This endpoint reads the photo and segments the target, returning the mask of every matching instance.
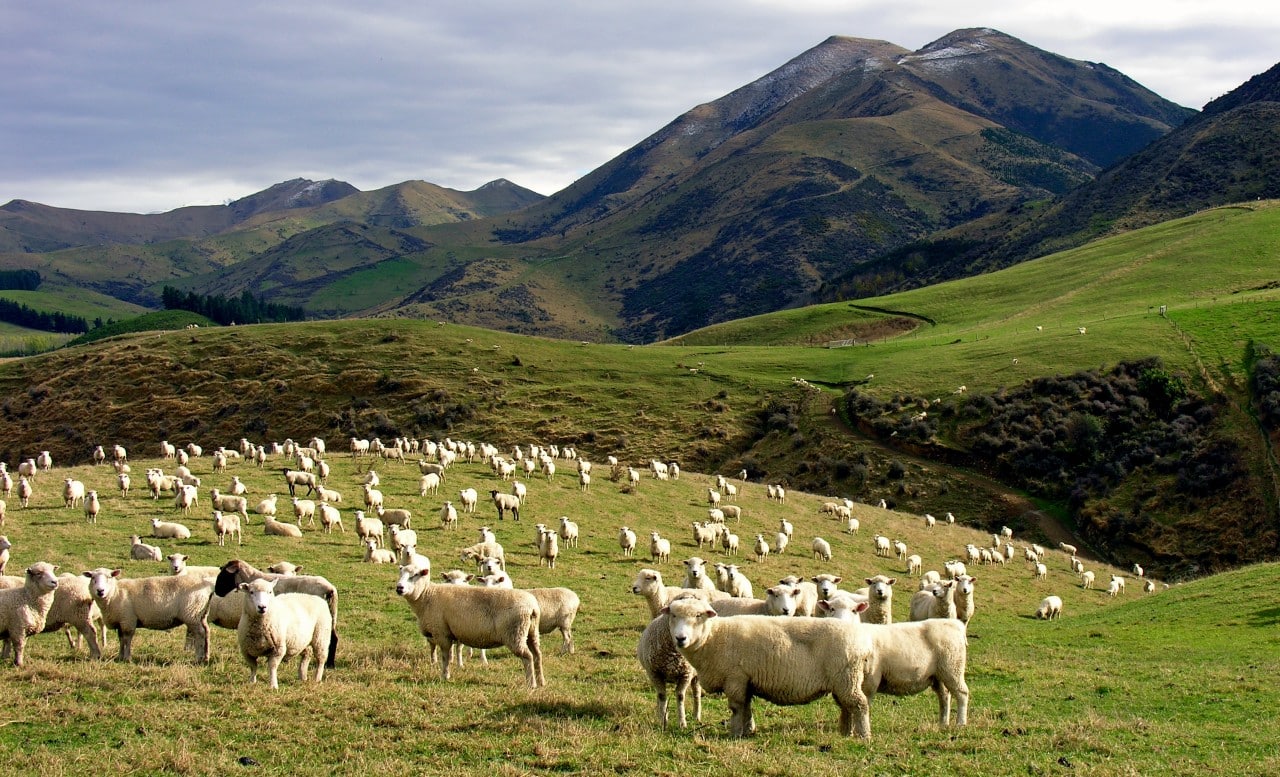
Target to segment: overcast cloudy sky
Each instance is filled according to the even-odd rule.
[[[96,0],[0,0],[0,202],[20,198],[71,208],[147,212],[235,199],[289,178],[338,178],[366,190],[416,178],[467,191],[500,176],[546,194],[559,190],[691,108],[754,80],[833,34],[881,39],[915,50],[957,28],[991,26],[1044,50],[1113,66],[1166,98],[1196,108],[1277,63],[1280,16],[1271,0],[1004,2],[993,0],[558,0],[471,0],[449,4],[416,0],[203,0],[132,0],[126,4]]]

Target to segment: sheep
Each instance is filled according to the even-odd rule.
[[[710,507],[718,507],[721,501],[721,493],[713,489],[708,489],[707,501]]]
[[[493,543],[497,542],[496,536],[490,527],[482,526],[478,528],[479,538],[480,536],[479,542],[484,543],[486,542]]]
[[[97,520],[102,508],[97,490],[91,490],[86,493],[84,504],[84,514],[88,523],[96,524]],[[3,523],[3,507],[0,507],[0,523]]]
[[[796,589],[796,615],[808,617],[812,617],[816,611],[816,606],[819,596],[817,586],[814,582],[805,580],[794,575],[790,575],[779,579],[779,585],[785,586]]]
[[[916,554],[913,554],[907,557],[907,574],[912,575],[919,575],[922,570],[922,560],[920,556]]]
[[[784,532],[778,531],[774,537],[774,545],[773,550],[776,554],[781,555],[784,553],[786,548],[789,543],[789,536]]]
[[[723,505],[718,508],[724,517],[724,521],[732,519],[737,523],[741,523],[742,513],[742,507],[735,505]]]
[[[376,540],[372,538],[368,538],[364,541],[365,553],[362,561],[366,563],[381,564],[393,564],[397,563],[396,553],[389,549],[379,548]]]
[[[468,547],[460,550],[460,560],[465,561],[473,561],[478,563],[487,558],[493,558],[499,560],[503,569],[505,569],[505,555],[503,546],[496,542],[483,542]]]
[[[1135,576],[1139,578],[1143,578],[1145,574],[1145,570],[1138,563],[1134,563],[1132,567],[1132,572]]]
[[[619,531],[618,538],[618,542],[621,550],[624,556],[629,557],[634,556],[634,554],[638,538],[635,532],[626,526],[622,526]]]
[[[293,524],[281,522],[272,517],[266,517],[264,521],[264,534],[273,536],[277,536],[293,538],[300,538],[303,536],[301,528]]]
[[[1081,573],[1081,581],[1083,589],[1090,589],[1094,588],[1095,572],[1087,570],[1082,572]]]
[[[330,534],[335,526],[345,534],[345,529],[342,523],[341,515],[339,510],[331,504],[322,502],[317,508],[320,518],[320,522],[324,533]]]
[[[302,593],[318,597],[327,602],[330,613],[331,629],[328,654],[325,661],[326,668],[334,668],[339,640],[337,631],[338,615],[338,593],[336,587],[324,577],[316,575],[288,574],[276,574],[260,571],[241,559],[232,559],[224,564],[214,584],[214,597],[226,597],[236,591],[239,584],[262,578],[276,581],[275,593]]]
[[[189,539],[191,535],[190,529],[181,523],[163,521],[157,518],[151,519],[152,533],[151,537],[166,539]]]
[[[956,726],[967,726],[969,691],[965,677],[967,658],[967,639],[965,625],[954,619],[930,619],[867,629],[872,643],[872,655],[863,684],[869,704],[877,692],[898,696],[914,695],[932,687],[939,701],[939,726],[946,728],[950,723],[951,697],[956,699]]]
[[[698,550],[705,544],[713,547],[719,538],[715,528],[708,522],[692,522],[693,538]]]
[[[442,507],[439,514],[442,529],[446,530],[453,529],[457,529],[459,520],[457,511],[451,501],[446,501]]]
[[[497,510],[499,520],[504,520],[506,511],[510,510],[515,521],[519,520],[520,501],[519,497],[513,494],[500,493],[496,490],[490,490],[491,500]]]
[[[729,594],[722,591],[709,591],[701,589],[687,589],[676,586],[665,586],[660,571],[648,568],[639,570],[631,585],[631,592],[644,598],[649,609],[651,618],[655,618],[663,607],[679,595],[686,594],[707,600],[729,598]]]
[[[478,492],[473,488],[462,489],[459,493],[460,501],[463,513],[474,513],[476,509],[478,498]]]
[[[310,662],[315,661],[315,683],[322,682],[325,668],[323,657],[328,655],[332,629],[331,615],[324,602],[316,597],[301,593],[276,594],[277,581],[261,579],[239,585],[242,596],[242,612],[237,629],[237,644],[250,670],[250,684],[257,682],[258,658],[266,658],[270,689],[278,688],[278,667],[282,661],[295,655],[299,656],[299,680],[305,682]]]
[[[1061,598],[1055,595],[1051,595],[1044,598],[1035,612],[1033,616],[1037,619],[1051,620],[1060,618],[1063,607],[1063,602]]]
[[[385,534],[385,530],[383,522],[376,518],[366,518],[363,511],[356,511],[356,515],[355,532],[357,541],[363,543],[364,540],[371,537],[381,542]]]
[[[944,563],[944,568],[948,577],[953,580],[967,573],[967,569],[964,563],[956,560],[949,560]]]
[[[720,589],[727,593],[732,597],[750,599],[754,598],[752,585],[748,578],[739,571],[737,565],[726,565],[726,569],[727,585]]]
[[[910,602],[909,617],[911,621],[919,621],[931,618],[955,618],[957,614],[957,609],[955,601],[956,581],[945,581],[914,593]]]
[[[1110,581],[1108,591],[1109,596],[1114,597],[1123,591],[1125,582],[1123,578],[1113,575],[1112,574]]]
[[[891,550],[891,542],[888,537],[881,535],[875,535],[873,539],[877,557],[889,557]]]
[[[869,603],[864,599],[852,593],[845,591],[837,591],[831,599],[818,601],[818,611],[820,616],[843,621],[857,623],[861,623],[861,614],[869,607]]]
[[[761,599],[734,597],[710,601],[711,606],[719,616],[761,615],[780,617],[792,617],[800,614],[797,610],[797,601],[801,591],[796,587],[782,584],[766,589],[766,599]]]
[[[667,563],[670,557],[671,549],[670,540],[661,537],[657,531],[651,531],[650,546],[651,561],[658,563]]]
[[[428,473],[422,475],[419,480],[419,484],[418,488],[420,496],[425,497],[429,494],[433,495],[437,494],[441,481],[440,475],[436,473]]]
[[[858,532],[860,527],[860,520],[854,517],[848,517],[846,525],[846,529],[847,533],[853,534]]]
[[[865,578],[868,588],[860,589],[854,593],[867,597],[870,605],[863,617],[865,623],[880,624],[886,625],[892,623],[892,587],[896,582],[896,578],[890,578],[883,575]]]
[[[131,535],[131,552],[130,556],[133,560],[156,561],[161,561],[163,557],[162,551],[159,547],[147,544],[143,542],[138,535]]]
[[[408,566],[401,569],[395,589],[408,603],[416,618],[420,631],[443,655],[442,678],[448,682],[453,658],[453,644],[458,643],[477,648],[495,648],[504,645],[524,663],[527,681],[531,688],[545,686],[539,637],[540,608],[534,595],[522,590],[432,584],[427,570]]]
[[[417,545],[417,535],[414,530],[403,528],[398,524],[393,523],[388,525],[388,535],[390,540],[389,547],[393,550],[398,551],[403,545]]]
[[[668,726],[667,699],[667,684],[675,685],[676,704],[681,728],[687,728],[687,720],[685,702],[687,693],[692,690],[695,722],[701,722],[702,704],[702,690],[692,666],[680,655],[671,639],[667,615],[663,614],[651,620],[641,635],[637,649],[637,657],[657,696],[657,717],[659,726],[664,729]]]
[[[779,618],[749,615],[722,619],[706,602],[690,599],[677,599],[664,608],[672,640],[680,654],[693,666],[705,691],[726,693],[731,711],[730,734],[742,738],[754,732],[751,704],[754,695],[781,705],[802,704],[831,693],[840,709],[839,730],[845,736],[855,731],[862,738],[870,737],[869,705],[863,688],[873,649],[869,631],[829,619]]]
[[[954,590],[954,600],[956,611],[956,618],[968,626],[975,611],[974,586],[977,578],[967,575],[963,575],[955,581]]]
[[[559,535],[555,530],[545,529],[540,532],[539,553],[539,566],[545,565],[552,569],[555,569],[555,564],[559,554]]]
[[[197,664],[207,663],[209,655],[209,638],[207,614],[215,581],[196,575],[143,577],[134,579],[122,579],[120,569],[97,568],[83,573],[89,580],[89,590],[102,615],[106,628],[116,630],[120,645],[117,661],[125,663],[130,662],[132,641],[137,628],[168,630],[180,624],[187,626],[187,643],[195,647]]]
[[[412,518],[412,514],[410,510],[399,508],[386,509],[380,506],[375,511],[379,518],[385,525],[390,526],[395,525],[407,529],[411,526]]]
[[[838,584],[842,581],[842,577],[833,574],[826,573],[811,577],[811,581],[815,586],[819,601],[828,600],[838,591]]]
[[[64,507],[69,508],[82,505],[84,501],[86,491],[85,484],[81,481],[71,478],[65,478],[64,483],[63,495],[64,503]]]
[[[1144,592],[1148,594],[1154,593],[1156,589],[1156,586],[1154,581],[1150,579],[1146,579],[1144,582],[1143,587]]]
[[[925,528],[934,528],[936,525],[936,518],[930,514],[926,513],[924,516]]]
[[[337,504],[343,502],[342,495],[339,491],[320,485],[316,487],[316,495],[319,502],[324,503]]]
[[[13,546],[6,536],[0,534],[0,575],[4,574],[5,569],[10,557],[10,551]]]
[[[1059,549],[1069,556],[1073,556],[1077,555],[1078,550],[1076,546],[1063,542],[1059,542],[1058,545]]]
[[[740,540],[738,534],[727,531],[721,536],[722,547],[727,555],[737,555],[739,548]]]
[[[814,537],[812,543],[812,551],[814,559],[819,559],[825,562],[830,562],[832,558],[832,550],[829,542],[820,537]]]
[[[36,460],[37,465],[41,471],[46,472],[50,471],[53,463],[50,451],[45,450],[40,453]]]
[[[708,518],[706,523],[724,524],[726,520],[726,516],[723,510],[716,508],[710,508],[708,511]]]
[[[275,494],[270,494],[255,506],[254,512],[260,515],[271,517],[276,516],[277,510],[278,496]]]
[[[1084,570],[1083,562],[1078,558],[1074,556],[1069,558],[1069,562],[1072,572],[1078,574],[1083,572]]]
[[[561,516],[559,523],[559,537],[563,540],[566,547],[578,547],[579,537],[579,527],[577,523],[568,519],[567,516]]]
[[[892,541],[893,549],[898,560],[904,560],[908,553],[908,547],[903,541]]]
[[[246,523],[248,520],[248,503],[246,497],[239,495],[221,493],[218,488],[210,488],[210,501],[213,510],[225,513],[237,513]],[[298,500],[294,499],[296,512]]]
[[[706,560],[696,556],[685,560],[683,564],[686,570],[684,579],[680,585],[684,588],[711,591],[718,590],[715,584],[706,573]]]
[[[37,562],[26,569],[23,587],[0,590],[0,638],[6,639],[6,650],[12,650],[14,667],[22,668],[25,658],[25,646],[27,637],[44,631],[49,610],[53,607],[56,590],[60,585],[55,573],[56,567],[46,562]]]
[[[76,649],[76,642],[72,635],[73,628],[83,640],[87,640],[90,657],[96,660],[101,658],[101,647],[105,634],[101,613],[91,597],[86,579],[78,575],[65,573],[58,576],[52,604],[46,615],[42,633],[49,633],[65,628],[69,648]],[[23,588],[27,577],[5,576],[0,578],[0,589]],[[11,649],[7,643],[0,655],[0,660],[8,659]]]
[[[227,492],[233,496],[244,496],[247,492],[247,486],[242,482],[238,476],[234,476]]]
[[[217,576],[221,567],[205,566],[188,566],[189,556],[176,553],[164,557],[169,565],[170,575],[191,575],[212,578]]]
[[[1034,565],[1033,573],[1033,577],[1037,579],[1047,579],[1047,567],[1044,563],[1038,562]]]
[[[29,502],[33,494],[34,489],[29,478],[25,476],[20,476],[17,489],[19,498],[20,506],[25,509],[29,506]]]
[[[770,546],[762,534],[757,534],[753,548],[757,562],[762,562],[767,558],[770,553]]]
[[[291,576],[295,576],[301,573],[303,567],[287,561],[281,561],[267,567],[267,571],[278,575]]]
[[[365,484],[363,488],[364,492],[364,504],[367,509],[372,510],[378,510],[383,504],[383,493],[369,484]]]

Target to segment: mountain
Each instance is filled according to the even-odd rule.
[[[241,226],[259,214],[319,206],[357,192],[350,184],[333,180],[315,181],[299,178],[277,184],[267,189],[224,205],[212,206],[190,206],[159,214],[137,214],[65,209],[16,199],[0,207],[0,251],[28,253],[48,252],[79,246],[109,244],[147,244],[177,239],[196,239],[228,231]]]
[[[825,282],[890,250],[990,213],[1066,192],[1091,179],[1101,166],[1150,142],[1195,113],[1160,98],[1105,65],[1075,61],[1039,50],[993,29],[959,30],[915,52],[883,41],[832,37],[774,71],[716,101],[695,108],[558,194],[502,221],[492,235],[518,251],[503,263],[510,269],[529,258],[558,257],[538,273],[518,272],[523,313],[555,319],[555,301],[538,289],[575,287],[613,320],[611,335],[629,341],[651,341],[712,323],[802,303]],[[406,297],[406,313],[450,317],[450,301],[437,295],[427,304]],[[473,310],[499,311],[498,297],[514,287],[497,283],[491,290],[466,296]],[[469,323],[503,327],[501,317],[466,317]]]
[[[1099,238],[1185,216],[1207,208],[1238,202],[1280,197],[1280,138],[1274,130],[1280,123],[1280,68],[1279,64],[1205,106],[1200,114],[1056,200],[1033,207],[1016,206],[989,218],[965,224],[886,255],[831,282],[823,295],[828,300],[914,287],[999,268],[1080,245]],[[904,265],[913,268],[910,274],[901,272]]]

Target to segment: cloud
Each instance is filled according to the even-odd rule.
[[[1062,56],[1105,62],[1175,102],[1197,107],[1271,66],[1279,23],[1250,2],[1211,7],[1189,0],[1168,0],[1155,15],[1146,6],[1089,0],[1070,4],[902,0],[777,0],[622,3],[475,0],[456,4],[425,4],[412,0],[376,0],[356,5],[328,0],[192,4],[150,1],[120,5],[70,0],[45,4],[8,2],[0,35],[0,106],[0,147],[21,151],[0,156],[0,201],[21,197],[67,207],[143,212],[234,199],[291,177],[340,178],[365,190],[417,178],[465,190],[501,176],[547,194],[562,188],[690,109],[752,81],[833,34],[884,39],[914,49],[960,27],[991,26]]]

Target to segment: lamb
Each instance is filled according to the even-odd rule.
[[[340,511],[330,503],[321,502],[317,507],[320,518],[320,522],[324,533],[330,534],[335,526],[345,534],[345,529],[342,523]]]
[[[243,595],[242,612],[237,629],[237,640],[241,653],[250,669],[250,683],[256,683],[259,658],[266,658],[270,688],[278,688],[278,667],[282,661],[295,655],[299,656],[299,680],[305,682],[310,662],[315,661],[315,683],[322,682],[332,631],[332,622],[329,610],[319,598],[300,593],[275,594],[276,581],[259,579],[238,586]]]
[[[416,618],[420,631],[443,655],[442,678],[449,681],[455,643],[486,649],[504,645],[524,663],[527,680],[531,688],[545,686],[539,637],[540,606],[532,593],[520,590],[431,584],[429,572],[413,567],[402,567],[396,586],[397,593],[406,599]]]
[[[14,666],[22,668],[25,658],[25,645],[28,637],[41,632],[45,629],[47,617],[54,603],[56,590],[60,585],[55,573],[56,567],[46,562],[37,562],[26,569],[23,587],[0,590],[0,638],[6,639],[6,650],[12,650]]]
[[[255,505],[254,512],[260,515],[274,517],[277,513],[278,496],[275,494],[271,494]]]
[[[762,534],[757,534],[753,548],[757,562],[763,562],[768,556],[770,552],[770,547]]]
[[[686,571],[681,587],[685,588],[712,591],[718,590],[715,584],[706,573],[706,560],[696,556],[687,559],[683,562]]]
[[[970,622],[975,611],[974,590],[975,577],[964,575],[955,581],[954,601],[956,609],[956,617],[967,626]]]
[[[376,510],[382,507],[384,498],[382,492],[369,484],[364,484],[364,504],[367,509]]]
[[[619,531],[618,538],[619,545],[624,556],[629,557],[634,556],[634,554],[638,538],[635,532],[626,526],[622,526]]]
[[[813,558],[821,560],[825,562],[830,562],[832,558],[832,550],[829,542],[820,537],[813,537],[812,546]]]
[[[226,597],[236,591],[239,584],[246,583],[259,578],[275,580],[275,593],[302,593],[318,597],[326,601],[329,609],[332,629],[329,642],[329,650],[325,662],[326,668],[334,668],[339,638],[336,630],[338,619],[338,593],[336,587],[324,577],[313,575],[302,575],[276,574],[260,571],[241,559],[233,559],[223,565],[214,585],[214,597]]]
[[[365,549],[365,553],[362,560],[366,563],[381,564],[393,564],[397,563],[397,558],[395,552],[389,549],[379,548],[376,540],[372,538],[368,538],[364,541]]]
[[[740,539],[738,534],[727,531],[721,536],[722,547],[726,555],[737,555],[739,549]]]
[[[141,541],[139,535],[131,535],[131,552],[130,556],[132,560],[155,561],[161,561],[163,557],[162,551],[159,547],[147,544]]]
[[[956,581],[945,581],[923,590],[917,591],[912,597],[910,604],[910,621],[919,621],[933,618],[954,619],[958,613],[955,601]]]
[[[490,490],[491,500],[497,509],[499,520],[505,520],[505,511],[510,510],[513,515],[513,520],[519,521],[520,500],[519,497],[513,494],[500,493],[496,490]]]
[[[281,522],[272,517],[267,516],[264,521],[264,534],[273,536],[277,536],[293,538],[300,538],[303,536],[301,528],[293,524]]]
[[[861,589],[854,593],[867,597],[870,606],[863,616],[863,623],[888,625],[892,622],[892,587],[896,582],[896,578],[890,578],[883,575],[878,575],[873,577],[866,578],[867,588]]]
[[[671,549],[670,540],[661,537],[656,530],[651,533],[650,545],[651,561],[658,563],[667,563],[670,557]]]
[[[89,590],[102,615],[105,627],[116,630],[120,644],[117,661],[130,662],[133,636],[138,628],[168,630],[180,624],[187,626],[187,643],[195,647],[197,664],[207,663],[209,654],[209,635],[206,615],[215,581],[195,575],[146,577],[133,579],[122,579],[120,569],[97,568],[83,573],[89,580]]]
[[[860,527],[860,523],[859,519],[852,517],[847,519],[846,529],[847,533],[853,534],[858,532]]]
[[[179,523],[163,521],[157,518],[151,519],[152,531],[152,536],[156,538],[169,539],[188,539],[192,536],[190,530],[184,525]]]
[[[725,565],[727,581],[726,586],[720,589],[733,597],[750,599],[754,598],[752,585],[748,578],[739,571],[737,565]]]
[[[939,700],[939,725],[946,728],[950,723],[951,696],[956,698],[956,726],[967,726],[969,692],[965,677],[967,658],[966,626],[956,620],[930,619],[917,622],[901,623],[867,629],[874,647],[863,685],[869,704],[877,692],[898,696],[914,695],[932,686]]]
[[[811,581],[815,586],[819,601],[829,600],[838,590],[838,584],[842,581],[842,577],[833,574],[825,573],[812,577]]]
[[[499,560],[503,569],[505,569],[505,556],[503,546],[496,542],[482,542],[460,550],[460,557],[462,561],[473,561],[478,563],[487,558],[493,558]]]
[[[922,560],[920,556],[915,554],[913,554],[907,557],[907,574],[912,575],[919,575],[922,570]]]
[[[869,631],[829,619],[777,618],[749,615],[722,619],[706,602],[690,599],[677,599],[664,608],[672,640],[680,654],[693,666],[704,689],[713,692],[725,691],[731,712],[730,733],[743,738],[754,731],[751,703],[754,695],[780,705],[803,704],[830,693],[840,708],[839,729],[846,736],[855,731],[864,739],[870,736],[869,702],[863,688],[872,659],[873,647]]]
[[[101,647],[105,634],[101,613],[91,597],[86,578],[72,574],[62,574],[57,577],[58,584],[54,593],[53,602],[46,615],[42,633],[49,633],[65,628],[69,647],[75,649],[76,645],[72,633],[73,628],[87,642],[90,658],[101,659]],[[0,589],[16,589],[24,587],[27,577],[6,576],[0,578]],[[0,655],[0,660],[8,659],[11,649],[7,643]]]
[[[175,576],[184,574],[211,578],[216,577],[221,567],[205,566],[188,566],[189,556],[175,553],[164,558],[169,564],[170,573]]]
[[[784,532],[778,531],[774,537],[774,546],[773,550],[779,555],[782,555],[789,543],[789,536]]]
[[[1035,612],[1034,618],[1050,620],[1059,618],[1063,608],[1063,603],[1061,598],[1055,595],[1051,595],[1044,598]]]
[[[1047,567],[1044,563],[1038,562],[1034,565],[1033,577],[1037,579],[1047,579]]]
[[[651,618],[655,618],[660,610],[677,596],[684,594],[695,596],[705,601],[729,598],[729,594],[722,591],[708,591],[700,589],[687,589],[676,586],[665,586],[660,572],[652,569],[641,569],[633,580],[631,588],[632,593],[643,597],[649,608]]]
[[[97,520],[102,508],[97,490],[91,490],[87,492],[84,503],[84,511],[86,519],[89,523],[96,524]],[[0,507],[0,523],[3,523],[3,507]]]
[[[459,493],[463,513],[474,513],[478,502],[478,492],[473,488],[462,489]]]
[[[24,509],[29,506],[29,502],[33,494],[33,487],[29,478],[25,476],[20,476],[18,486],[18,494],[20,505]]]
[[[668,624],[668,616],[664,614],[652,619],[641,635],[637,649],[637,657],[657,696],[657,717],[659,726],[665,729],[668,724],[667,699],[667,685],[675,685],[677,709],[681,728],[687,728],[687,720],[685,702],[688,691],[692,688],[694,703],[694,720],[701,723],[702,701],[702,691],[695,672],[692,667],[675,648]]]
[[[459,520],[457,511],[451,501],[446,501],[442,507],[439,514],[442,529],[446,530],[453,529],[457,529]]]

